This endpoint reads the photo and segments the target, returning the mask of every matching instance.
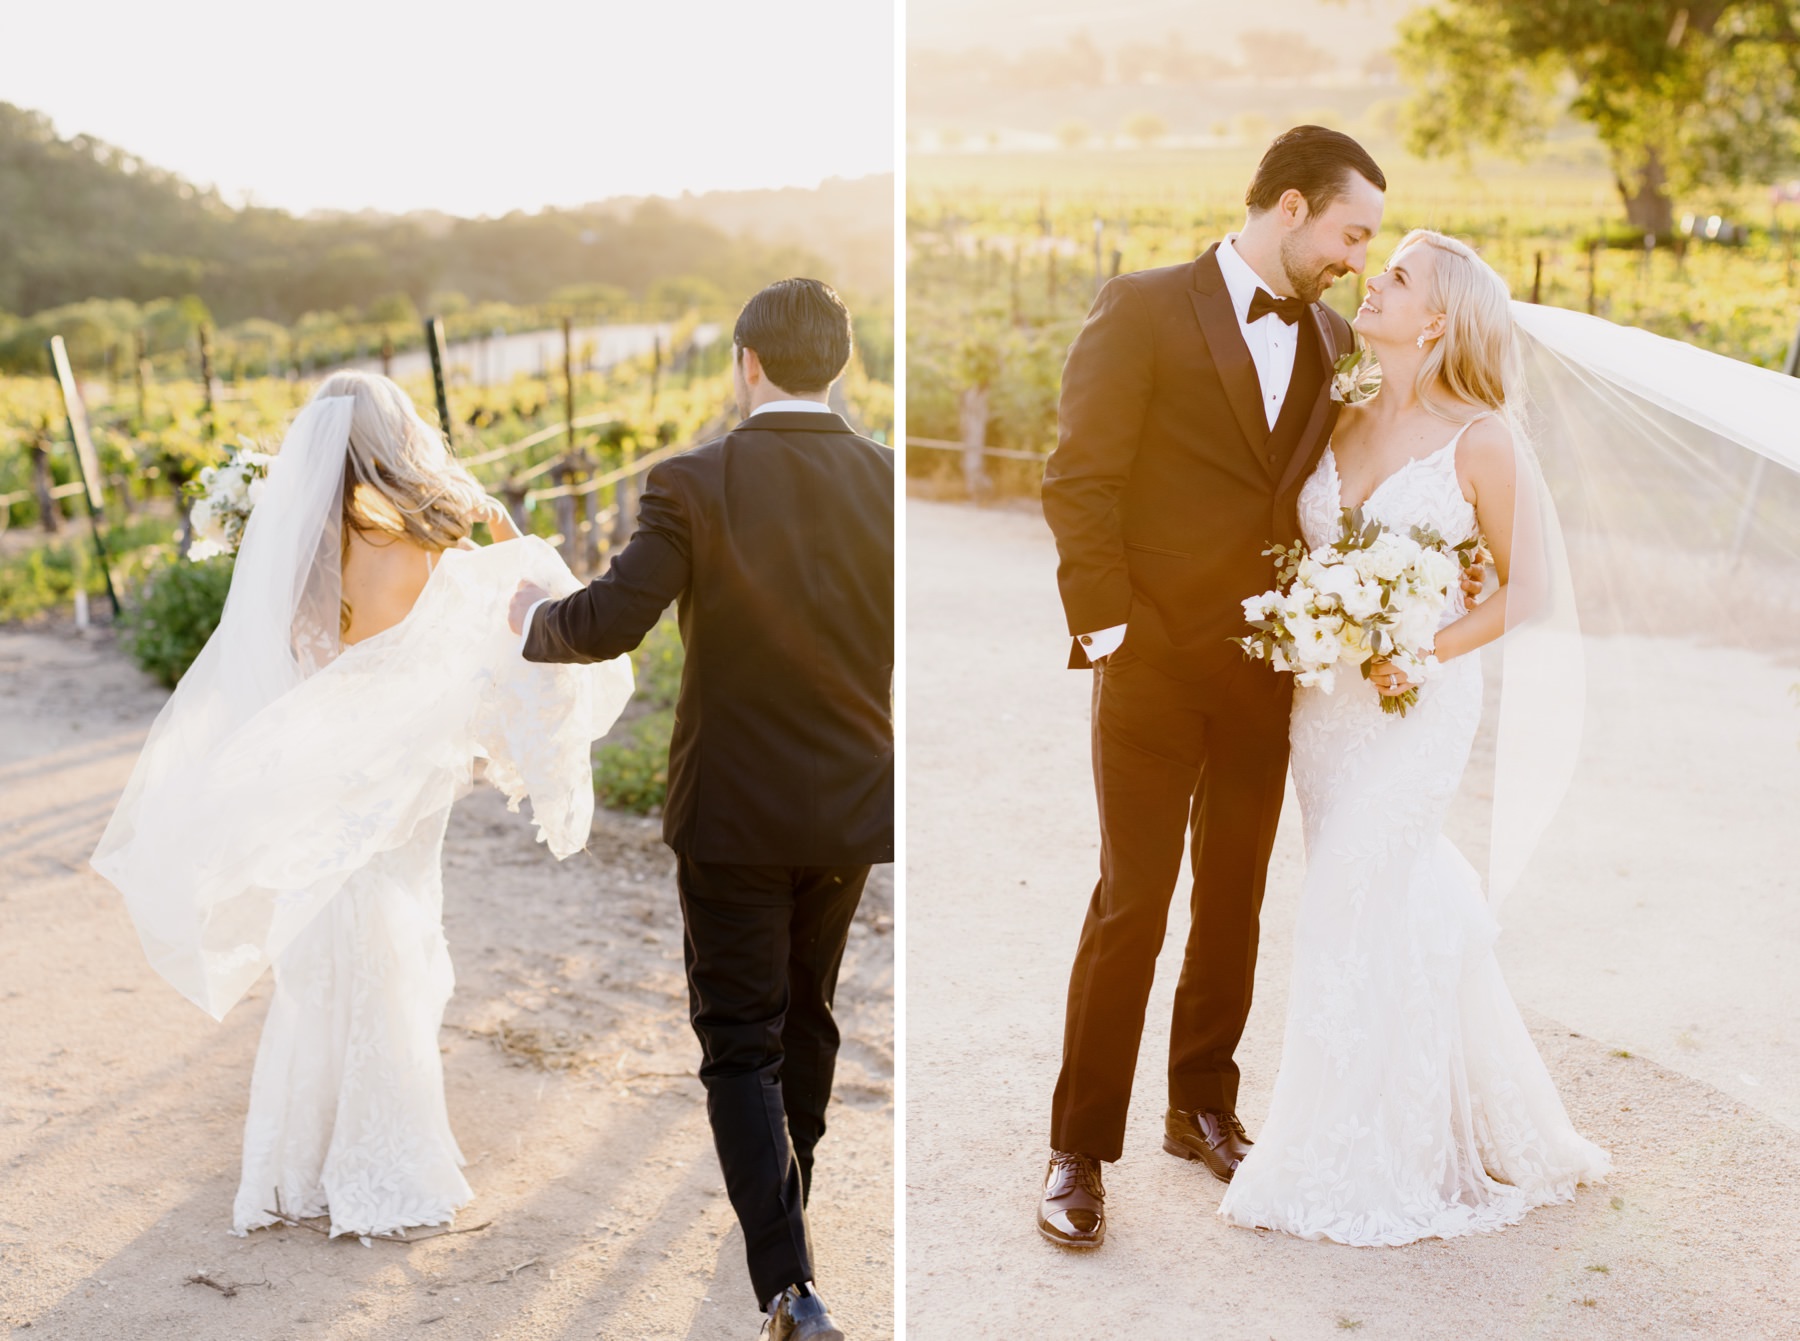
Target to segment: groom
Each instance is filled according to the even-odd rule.
[[[734,327],[734,386],[742,423],[722,438],[662,462],[649,473],[634,535],[603,577],[561,601],[526,583],[512,599],[511,619],[529,661],[598,662],[633,650],[671,602],[677,602],[685,662],[671,744],[663,836],[677,856],[692,1023],[701,1044],[708,1113],[729,1197],[745,1234],[749,1273],[772,1340],[842,1341],[816,1290],[806,1214],[815,1147],[823,1133],[840,1034],[830,1013],[840,962],[870,864],[894,859],[894,748],[890,700],[894,642],[894,452],[857,435],[825,402],[851,351],[851,318],[833,289],[815,279],[786,279],[748,301]]]
[[[1270,542],[1298,538],[1297,495],[1331,433],[1339,407],[1329,394],[1334,361],[1354,346],[1349,324],[1318,300],[1336,277],[1361,269],[1383,213],[1385,177],[1367,152],[1347,135],[1303,125],[1273,141],[1248,188],[1246,224],[1190,263],[1119,276],[1104,285],[1066,360],[1059,406],[1059,442],[1047,465],[1041,497],[1059,552],[1058,582],[1073,643],[1070,668],[1093,667],[1092,756],[1102,835],[1101,872],[1083,925],[1068,992],[1062,1064],[1052,1103],[1051,1156],[1036,1224],[1046,1239],[1069,1248],[1097,1248],[1106,1232],[1100,1163],[1120,1159],[1144,1013],[1185,846],[1192,849],[1192,919],[1173,1007],[1164,1148],[1228,1181],[1250,1143],[1235,1113],[1239,1074],[1233,1056],[1250,1008],[1260,905],[1284,790],[1292,680],[1246,659],[1227,640],[1246,631],[1241,601],[1271,586]]]

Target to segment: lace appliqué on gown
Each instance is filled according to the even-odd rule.
[[[1492,947],[1498,932],[1475,871],[1440,831],[1462,776],[1482,711],[1481,659],[1465,655],[1446,664],[1405,717],[1383,713],[1373,686],[1357,678],[1340,678],[1336,692],[1297,688],[1291,720],[1291,766],[1304,822],[1307,868],[1300,902],[1284,1048],[1267,1121],[1227,1190],[1218,1213],[1231,1223],[1356,1245],[1391,1245],[1493,1230],[1519,1221],[1532,1206],[1572,1199],[1576,1185],[1604,1177],[1610,1157],[1575,1132],[1501,976]],[[1459,434],[1443,450],[1407,464],[1379,484],[1362,511],[1397,529],[1426,525],[1455,542],[1473,533],[1477,522],[1453,468]],[[1335,457],[1329,447],[1299,496],[1299,515],[1308,546],[1327,544],[1336,535],[1342,498]],[[1458,590],[1442,620],[1446,625],[1466,611]]]

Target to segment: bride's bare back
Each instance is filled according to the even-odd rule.
[[[351,529],[345,552],[342,573],[342,595],[350,610],[350,623],[340,639],[345,646],[359,643],[401,623],[407,616],[425,587],[440,555],[405,538],[381,535],[371,538]]]

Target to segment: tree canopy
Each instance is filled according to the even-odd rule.
[[[1409,113],[1410,147],[1425,155],[1465,154],[1478,143],[1521,152],[1540,138],[1565,109],[1594,128],[1610,155],[1618,188],[1633,226],[1663,235],[1672,228],[1674,195],[1708,185],[1735,185],[1789,171],[1800,157],[1800,4],[1790,0],[1440,0],[1402,21],[1399,59],[1415,90]]]

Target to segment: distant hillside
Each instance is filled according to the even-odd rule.
[[[436,294],[458,293],[474,302],[538,303],[573,285],[606,285],[640,297],[660,282],[695,281],[732,303],[775,274],[811,272],[857,294],[887,297],[892,276],[892,177],[829,183],[818,191],[770,191],[631,201],[474,220],[433,213],[397,217],[366,213],[297,217],[281,210],[227,207],[215,194],[88,136],[58,137],[46,116],[0,102],[0,311],[26,314],[91,298],[157,299],[197,295],[222,323],[262,317],[289,324],[307,312],[362,308],[399,293],[424,309]]]

